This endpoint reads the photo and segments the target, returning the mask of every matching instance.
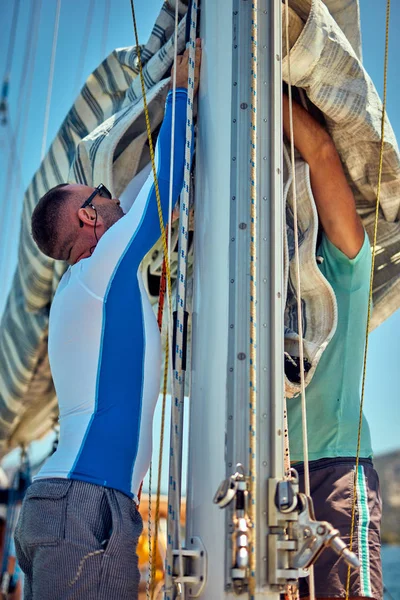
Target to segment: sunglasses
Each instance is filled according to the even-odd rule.
[[[87,199],[80,208],[84,208],[89,205],[93,208],[94,209],[96,208],[92,206],[91,205],[91,203],[94,198],[98,195],[101,197],[108,199],[112,199],[112,195],[110,191],[102,184],[98,184],[100,185],[96,187],[94,191]],[[80,221],[80,228],[84,225],[82,221]]]

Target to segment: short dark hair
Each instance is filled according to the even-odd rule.
[[[56,248],[60,220],[66,200],[72,195],[65,187],[69,185],[68,183],[61,183],[48,191],[45,195],[41,197],[32,214],[31,222],[32,236],[40,250],[46,255],[54,258],[54,252]]]

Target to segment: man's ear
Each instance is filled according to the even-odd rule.
[[[95,211],[91,208],[90,207],[86,207],[84,208],[80,208],[78,211],[78,216],[81,222],[88,225],[93,226],[95,225],[96,217]]]

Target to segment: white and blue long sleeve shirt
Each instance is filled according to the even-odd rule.
[[[59,404],[60,437],[58,447],[35,478],[71,478],[120,490],[137,501],[141,483],[147,471],[151,457],[153,416],[160,389],[161,357],[161,341],[157,323],[144,287],[139,267],[143,258],[161,235],[153,177],[151,172],[130,210],[101,237],[91,257],[82,260],[68,269],[60,282],[51,307],[49,326],[49,360]],[[169,197],[172,96],[171,91],[167,97],[165,115],[156,146],[155,156],[164,222],[167,218]],[[173,202],[177,200],[182,188],[184,174],[187,91],[179,88],[176,93],[176,107],[173,184]]]

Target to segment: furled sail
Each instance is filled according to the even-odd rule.
[[[90,75],[65,120],[25,195],[19,251],[19,260],[0,328],[0,451],[3,455],[10,447],[31,441],[49,430],[56,416],[56,400],[47,357],[47,338],[49,307],[65,266],[42,256],[30,236],[30,216],[37,201],[51,187],[65,180],[93,185],[102,181],[117,197],[149,161],[146,132],[135,48],[117,49]],[[360,34],[357,1],[341,0],[290,0],[290,6],[300,19],[298,31],[292,40],[291,61],[293,83],[305,91],[305,98],[322,112],[342,159],[367,231],[371,235],[377,179],[380,136],[381,101],[361,63]],[[316,212],[309,184],[308,168],[298,155],[296,162],[303,264],[305,323],[305,346],[311,365],[309,381],[323,350],[334,332],[336,319],[336,302],[325,281],[317,272],[314,259],[317,224]],[[387,122],[375,284],[373,325],[377,326],[400,306],[400,261],[396,258],[400,251],[400,156],[392,129]],[[162,120],[169,70],[173,61],[174,0],[164,3],[149,41],[142,49],[152,130],[156,129]],[[293,252],[291,221],[290,164],[286,161],[284,188],[287,205],[287,304],[285,325],[288,351],[296,337],[296,315],[290,263]],[[180,1],[179,52],[183,51],[186,5]],[[144,262],[146,270],[159,260],[160,250],[156,249]],[[297,384],[287,381],[288,394],[298,393]],[[286,61],[283,57],[283,75],[286,79]],[[203,49],[207,61],[207,39]]]

